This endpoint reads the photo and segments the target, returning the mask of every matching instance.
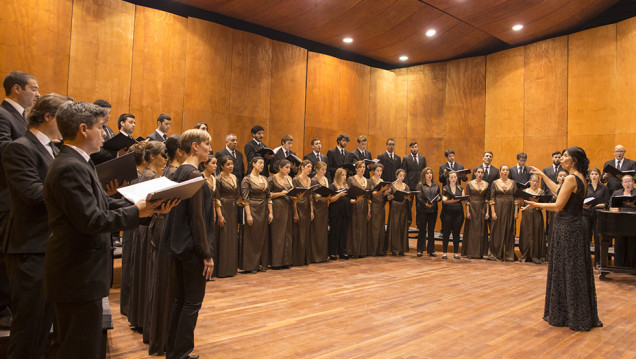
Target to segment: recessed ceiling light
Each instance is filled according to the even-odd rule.
[[[345,39],[344,37],[343,42],[348,43],[352,43],[353,41],[353,39],[348,37],[346,38]]]
[[[519,24],[515,25],[512,28],[512,30],[517,31],[521,31],[519,30],[523,29],[523,25]]]
[[[431,29],[426,32],[426,36],[431,37],[435,35],[436,34],[436,30],[432,29]]]
[[[405,61],[408,60],[408,56],[403,55],[399,57],[400,62],[401,61]]]

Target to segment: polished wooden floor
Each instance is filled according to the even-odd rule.
[[[193,353],[205,358],[557,358],[636,358],[636,275],[610,273],[608,281],[596,281],[600,317],[605,326],[588,332],[575,332],[565,328],[552,327],[542,320],[547,266],[517,262],[507,263],[463,259],[419,257],[412,251],[404,257],[375,257],[333,262],[255,274],[242,274],[208,283],[204,302],[195,334],[196,347]],[[112,290],[110,297],[115,328],[109,334],[109,358],[149,358],[141,335],[130,330],[125,317],[119,315],[119,290]]]

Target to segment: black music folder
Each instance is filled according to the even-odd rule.
[[[461,170],[452,170],[448,172],[451,173],[456,173],[458,177],[464,176],[470,174],[471,172],[471,170],[469,169],[463,169]]]
[[[103,148],[107,150],[114,151],[118,151],[122,149],[127,148],[138,142],[131,137],[124,135],[121,131],[110,139],[103,143]]]
[[[314,190],[314,193],[319,195],[323,197],[327,197],[335,195],[339,193],[348,190],[345,188],[335,191],[331,189],[331,188],[320,185],[321,186]]]
[[[619,195],[621,196],[617,196],[611,197],[610,202],[610,207],[617,208],[622,208],[626,207],[631,208],[635,208],[634,204],[636,200],[636,195],[629,195],[631,196],[623,195]],[[631,202],[631,206],[629,203],[626,202]]]
[[[454,194],[447,190],[444,190],[444,194],[447,198],[452,199],[457,199],[461,201],[465,200],[469,200],[470,196],[467,195],[459,196],[454,195]]]
[[[434,198],[428,198],[426,195],[425,197],[428,203],[429,204],[433,204],[438,201],[440,196],[439,195],[438,193]]]
[[[117,179],[119,186],[123,185],[125,182],[129,183],[133,180],[138,178],[134,154],[129,152],[128,154],[109,160],[100,164],[95,167],[98,177],[103,187],[105,188],[106,184],[110,183],[112,180]]]
[[[521,199],[536,202],[543,203],[547,203],[551,202],[552,196],[550,195],[535,195],[527,192],[520,189],[516,189],[514,196]]]
[[[530,187],[530,181],[523,183],[516,181],[517,188],[522,190]]]
[[[347,192],[347,196],[353,199],[355,199],[359,197],[360,196],[367,195],[371,192],[366,190],[359,188],[361,187],[353,186],[352,186],[348,188]]]
[[[302,162],[302,160],[297,156],[291,153],[286,157],[286,158],[292,165],[298,167]]]
[[[312,191],[319,186],[323,187],[319,184],[316,184],[308,188],[302,187],[295,187],[286,194],[289,196],[295,197],[297,196],[308,191]]]
[[[619,170],[615,167],[609,164],[604,167],[603,172],[605,172],[618,177],[622,177],[624,175],[628,174],[632,175],[636,174],[636,170],[624,170],[626,171]]]
[[[134,203],[140,200],[145,199],[149,201],[160,201],[162,202],[174,199],[179,199],[183,200],[191,198],[201,187],[205,183],[205,179],[201,176],[182,182],[175,182],[170,180],[165,177],[160,177],[152,180],[146,181],[118,189],[118,192],[122,194],[125,198]]]
[[[350,163],[346,163],[341,165],[340,164],[339,168],[343,168],[344,169],[348,172],[352,172],[354,173],[356,172],[355,165]]]
[[[385,186],[389,186],[393,183],[391,182],[386,181],[382,181],[371,190],[373,191],[378,191],[384,187]]]
[[[374,164],[380,162],[380,160],[378,159],[363,159],[363,160],[366,166],[367,165]]]
[[[275,154],[273,150],[269,148],[265,147],[255,152],[260,156],[264,158],[267,154],[268,155],[274,156]]]
[[[419,193],[419,191],[403,191],[397,190],[397,191],[393,193],[394,199],[395,200],[399,202],[403,202],[408,196]]]

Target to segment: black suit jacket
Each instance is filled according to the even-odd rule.
[[[601,175],[601,182],[606,183],[610,193],[614,193],[616,190],[623,189],[621,180],[614,176],[609,177],[607,180],[603,180],[603,178]],[[622,163],[621,170],[625,171],[626,170],[636,170],[636,162],[630,159],[624,158]],[[603,166],[603,170],[607,165],[609,165],[616,167],[615,159],[611,159],[613,160],[606,161]],[[602,172],[605,174],[605,171]]]
[[[4,150],[11,142],[23,136],[27,130],[27,121],[11,104],[4,100],[0,106],[0,159],[1,160]],[[6,183],[4,171],[0,160],[0,208],[0,212],[8,212],[10,209],[9,198],[9,194]]]
[[[461,163],[454,162],[452,167],[451,168],[447,161],[444,164],[440,165],[439,170],[439,181],[442,185],[442,187],[447,184],[447,169],[454,171],[456,171],[464,169],[464,167]],[[462,176],[458,178],[458,180],[457,184],[461,184],[462,180],[468,180]]]
[[[341,167],[345,164],[354,164],[354,158],[351,153],[345,149],[345,153],[344,158],[342,155],[337,146],[336,148],[330,149],[327,153],[327,171],[331,179],[333,179],[335,174],[336,170]]]
[[[11,211],[3,246],[5,253],[45,253],[46,244],[50,234],[47,213],[43,198],[43,183],[49,168],[53,161],[53,157],[32,132],[27,131],[25,135],[11,143],[5,148],[4,155],[2,159],[6,176],[7,184],[10,194]]]
[[[518,171],[518,167],[516,165],[511,167],[510,168],[510,172],[509,177],[517,182],[521,183],[525,183],[529,181],[530,177],[530,171],[528,167],[524,166],[521,173]]]
[[[483,180],[489,183],[490,185],[494,181],[500,178],[500,176],[499,169],[491,165],[490,166],[488,175],[484,174]],[[478,168],[484,168],[483,164],[474,169],[472,175],[471,179],[475,179],[475,173]]]
[[[254,157],[258,156],[257,152],[261,149],[266,147],[266,145],[262,143],[258,144],[253,140],[251,140],[244,145],[244,151],[246,158],[248,164]],[[269,177],[269,168],[270,160],[266,159],[265,160],[264,170],[260,174],[266,177]]]
[[[366,159],[371,160],[372,158],[372,156],[370,152],[366,150],[362,154],[357,147],[355,150],[351,152],[354,162],[354,163],[358,161]]]
[[[240,183],[245,175],[245,167],[243,161],[243,154],[239,151],[235,149],[236,157],[232,156],[232,154],[225,148],[221,149],[223,150],[216,152],[215,156],[218,160],[222,156],[228,156],[233,159],[234,167],[232,172],[237,178],[238,183]],[[217,174],[221,173],[220,172],[220,166],[217,166]]]
[[[396,176],[395,173],[397,169],[401,168],[402,164],[400,156],[394,153],[394,158],[392,161],[386,151],[382,153],[377,157],[384,166],[383,172],[381,178],[385,181],[392,182],[396,180]]]
[[[166,138],[165,140],[156,130],[147,136],[147,139],[154,141],[165,142]]]
[[[136,228],[139,222],[137,207],[124,200],[116,200],[106,195],[96,174],[94,167],[72,148],[64,145],[51,166],[44,182],[44,200],[48,214],[48,221],[52,234],[47,244],[44,269],[44,283],[46,298],[53,302],[65,302],[69,303],[93,301],[108,296],[111,281],[109,267],[111,255],[110,244],[110,232]]]
[[[313,151],[303,157],[303,160],[308,160],[312,162],[312,164],[314,164],[320,161],[321,161],[327,164],[328,163],[328,159],[326,155],[322,154],[319,154],[319,156],[316,156]]]
[[[419,182],[422,170],[427,167],[427,163],[425,157],[421,155],[417,154],[419,164],[414,160],[412,154],[408,153],[410,154],[404,156],[402,160],[402,167],[406,172],[406,176],[405,181],[411,190],[415,190],[416,187]]]
[[[281,159],[285,159],[284,151],[281,147],[276,153],[274,157],[271,159],[270,164],[270,168],[269,173],[274,174],[278,172],[277,164]],[[294,177],[295,177],[298,172],[298,169],[296,165],[292,164],[291,169],[289,176]],[[290,153],[288,154],[292,154],[296,155],[296,153],[292,151],[287,151]]]
[[[561,168],[560,164],[554,172],[553,164],[549,166],[543,169],[544,174],[551,180],[555,183],[559,183],[557,181],[557,176],[558,172]],[[544,191],[546,195],[553,195],[552,191],[549,188],[544,181],[543,183],[542,181],[542,188]]]

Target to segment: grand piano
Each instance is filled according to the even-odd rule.
[[[613,238],[619,236],[636,236],[636,212],[630,211],[621,211],[617,212],[605,210],[597,210],[597,231],[601,243],[600,248],[600,264],[597,268],[599,271],[599,279],[604,280],[609,272],[631,273],[636,274],[636,269],[623,267],[608,266],[608,248]]]

